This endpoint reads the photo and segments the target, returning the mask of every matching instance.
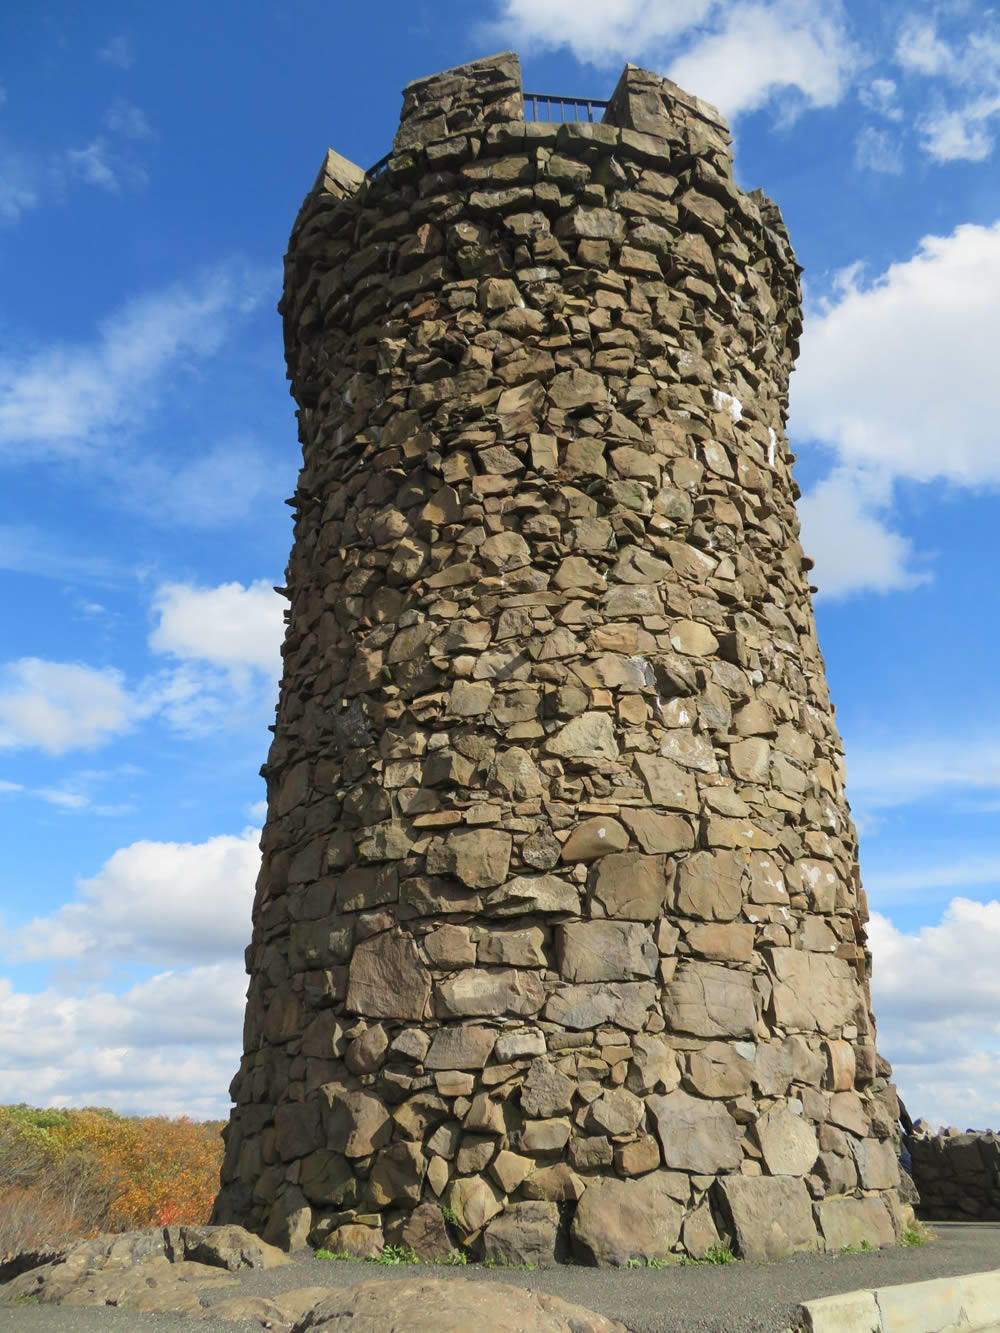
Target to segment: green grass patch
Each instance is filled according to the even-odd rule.
[[[900,1240],[900,1245],[908,1247],[923,1247],[936,1238],[935,1234],[919,1222],[915,1222],[905,1230]]]
[[[732,1251],[728,1244],[721,1243],[709,1248],[704,1257],[697,1259],[687,1256],[683,1256],[678,1260],[681,1265],[693,1265],[718,1266],[731,1264],[739,1262],[738,1258]]]

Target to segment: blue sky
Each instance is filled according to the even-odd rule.
[[[0,649],[0,1084],[3,1101],[111,1105],[120,1111],[221,1116],[238,1059],[264,762],[275,700],[282,603],[273,593],[287,558],[298,449],[275,309],[287,232],[329,146],[365,167],[389,149],[406,81],[503,48],[519,50],[528,90],[608,97],[626,60],[660,71],[725,110],[734,128],[737,180],[778,200],[804,271],[807,315],[790,421],[807,551],[816,558],[818,624],[842,731],[869,895],[880,1037],[912,1114],[962,1126],[1000,1124],[1000,742],[994,576],[1000,515],[997,362],[1000,298],[1000,14],[976,3],[838,4],[833,0],[443,0],[358,6],[313,3],[25,4],[0,13],[0,586],[5,611]]]

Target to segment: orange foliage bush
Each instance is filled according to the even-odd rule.
[[[220,1122],[195,1122],[187,1118],[122,1117],[103,1109],[40,1111],[22,1107],[0,1107],[0,1254],[100,1232],[141,1229],[174,1223],[207,1223],[217,1189],[223,1150]]]

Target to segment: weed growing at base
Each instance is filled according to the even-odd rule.
[[[921,1247],[936,1239],[936,1235],[920,1222],[916,1222],[905,1230],[900,1240],[901,1246],[914,1247]]]

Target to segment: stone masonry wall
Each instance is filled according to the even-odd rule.
[[[801,320],[797,267],[776,205],[733,185],[727,128],[715,111],[667,81],[628,65],[602,123],[524,123],[518,59],[507,53],[409,85],[391,159],[372,178],[332,152],[292,231],[281,310],[305,462],[296,493],[283,685],[266,774],[269,800],[255,908],[245,1038],[215,1220],[237,1220],[273,1240],[371,1252],[390,1239],[430,1256],[458,1243],[501,1259],[546,1262],[572,1251],[586,1263],[703,1253],[722,1238],[750,1258],[894,1237],[905,1219],[896,1194],[895,1096],[875,1049],[856,838],[844,797],[842,757],[814,627],[783,420]]]
[[[919,1120],[904,1141],[911,1157],[913,1179],[920,1196],[919,1217],[929,1220],[1000,1220],[1000,1135],[993,1131],[960,1133],[955,1127],[936,1132]]]

